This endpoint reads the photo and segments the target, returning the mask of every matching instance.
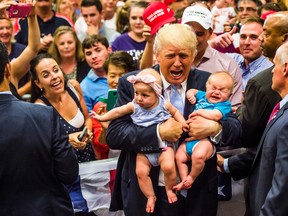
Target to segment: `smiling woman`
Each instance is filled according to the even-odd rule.
[[[63,72],[68,79],[76,79],[80,83],[89,72],[90,68],[85,59],[84,58],[84,54],[82,50],[82,46],[76,34],[72,28],[67,26],[59,26],[53,34],[54,40],[48,51],[57,62],[61,68]]]
[[[87,110],[79,83],[75,80],[66,81],[63,72],[55,60],[48,54],[40,54],[32,60],[30,65],[31,67],[32,82],[31,93],[31,101],[37,104],[50,106],[54,108],[60,120],[62,133],[69,134],[69,141],[73,148],[78,158],[78,162],[84,162],[96,160],[96,158],[90,142],[92,138],[92,123],[87,111]],[[68,190],[74,207],[75,212],[83,212],[87,211],[87,205],[80,191],[80,180],[79,178],[71,185],[67,185]],[[85,125],[88,129],[88,134],[87,138],[81,141],[78,138]],[[74,202],[76,198],[78,202]]]

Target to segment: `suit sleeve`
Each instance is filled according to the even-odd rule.
[[[135,153],[142,152],[154,152],[159,151],[159,147],[157,135],[157,124],[147,127],[143,127],[133,124],[132,120],[129,114],[125,116],[112,121],[109,125],[106,138],[108,144],[111,149],[116,149],[124,151],[135,152]],[[118,98],[116,103],[116,107],[118,107],[128,103],[132,101],[134,94],[132,86],[133,85],[126,80],[127,75],[119,79],[118,90]]]
[[[251,171],[251,169],[256,153],[257,150],[255,146],[254,148],[250,148],[244,153],[236,155],[234,155],[228,158],[228,166],[231,176],[235,181],[248,177]]]
[[[282,128],[278,127],[277,135],[277,139],[275,149],[277,151],[275,161],[275,169],[272,181],[272,185],[267,195],[264,203],[260,211],[260,215],[266,216],[275,215],[288,215],[288,207],[287,203],[288,197],[288,174],[287,170],[288,164],[288,142],[287,144],[288,136],[288,124],[285,124]]]
[[[256,81],[256,80],[252,78],[248,82],[245,91],[245,95],[243,103],[240,108],[237,112],[238,117],[242,125],[242,147],[249,147],[258,146],[260,140],[262,135],[265,128],[271,112],[275,104],[280,100],[279,96],[276,92],[272,91],[271,86],[264,86]]]
[[[220,122],[222,125],[222,138],[220,142],[217,146],[218,147],[232,146],[235,148],[239,148],[241,143],[241,137],[242,133],[241,124],[240,122],[233,113],[229,114],[228,113],[227,120],[221,120]]]
[[[60,123],[55,112],[56,111],[51,111],[52,113],[51,117],[52,135],[52,152],[54,164],[54,170],[55,174],[59,180],[60,181],[64,184],[69,184],[73,183],[76,179],[78,175],[79,170],[77,158],[72,149],[72,147],[68,141],[68,136],[65,134],[61,133]]]

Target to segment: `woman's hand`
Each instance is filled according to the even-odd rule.
[[[69,134],[69,142],[73,148],[80,150],[86,149],[85,148],[87,144],[87,140],[89,139],[89,136],[82,141],[79,140],[78,137],[81,133],[82,132],[77,132]],[[89,132],[88,133],[89,135]],[[92,135],[93,137],[93,134]]]
[[[13,5],[17,5],[18,3],[14,1],[1,1],[0,4],[0,18],[8,18],[8,11],[6,9]]]

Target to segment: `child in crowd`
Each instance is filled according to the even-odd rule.
[[[195,89],[189,89],[186,94],[188,99],[192,105],[196,103],[194,111],[189,115],[189,119],[195,116],[201,116],[211,120],[218,121],[221,119],[226,119],[228,114],[232,112],[231,104],[228,100],[233,90],[233,86],[234,82],[232,77],[228,72],[220,71],[211,74],[206,84],[206,93],[202,91]],[[180,177],[182,181],[173,188],[177,191],[179,191],[184,188],[186,189],[190,188],[195,180],[202,171],[205,165],[205,161],[212,157],[215,152],[215,149],[211,142],[207,139],[197,140],[192,140],[192,141],[188,138],[185,142],[181,144],[177,150],[176,155],[176,162]],[[192,167],[190,173],[188,172],[188,168],[186,164],[190,159],[192,162]],[[190,121],[188,119],[187,123]]]
[[[142,70],[137,76],[131,75],[126,79],[130,82],[134,84],[134,100],[120,107],[115,108],[103,115],[97,115],[95,112],[91,111],[91,116],[99,121],[109,121],[131,113],[132,121],[137,125],[147,127],[151,125],[163,122],[172,116],[179,122],[183,124],[183,130],[188,131],[188,126],[184,118],[180,112],[170,102],[166,101],[162,95],[162,82],[160,74],[152,68]],[[151,167],[160,165],[161,169],[163,170],[167,196],[169,204],[177,201],[177,197],[172,188],[176,185],[176,169],[174,159],[174,145],[171,143],[167,143],[167,149],[166,149],[160,153],[154,153],[148,154],[138,153],[136,161],[136,174],[138,178],[139,186],[143,193],[147,198],[146,211],[151,214],[154,210],[156,199],[151,179],[150,179],[149,174]]]
[[[124,51],[116,51],[109,54],[103,65],[104,72],[105,70],[107,74],[107,82],[110,90],[116,90],[118,86],[118,81],[120,77],[131,71],[136,70],[136,66],[131,55]],[[100,122],[95,119],[92,119],[93,131],[93,144],[94,150],[96,154],[97,160],[105,159],[115,157],[119,155],[120,150],[113,150],[108,147],[106,140],[106,130],[109,124],[108,122]],[[106,113],[107,104],[99,101],[94,105],[93,110],[97,113],[99,112],[103,114]]]
[[[235,23],[236,19],[236,13],[234,9],[231,5],[232,0],[216,0],[215,3],[214,7],[212,8],[211,12],[213,16],[213,23],[214,33],[218,35],[224,33],[224,24],[229,21],[230,24]]]

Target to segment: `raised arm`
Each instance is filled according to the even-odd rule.
[[[34,6],[28,17],[28,45],[20,55],[20,56],[15,59],[11,62],[11,81],[14,85],[17,89],[18,87],[18,82],[29,70],[30,61],[36,56],[40,48],[40,32],[36,15],[34,11]]]
[[[90,112],[91,116],[101,122],[106,121],[110,121],[121,117],[132,113],[134,110],[134,106],[132,102],[130,102],[126,104],[119,107],[114,108],[108,112],[103,115],[99,115],[97,114],[93,111]]]
[[[150,34],[151,29],[149,26],[145,25],[144,24],[143,31],[143,36],[145,37],[146,43],[140,63],[140,69],[144,69],[153,66],[153,48],[155,36],[155,34],[153,35]]]

